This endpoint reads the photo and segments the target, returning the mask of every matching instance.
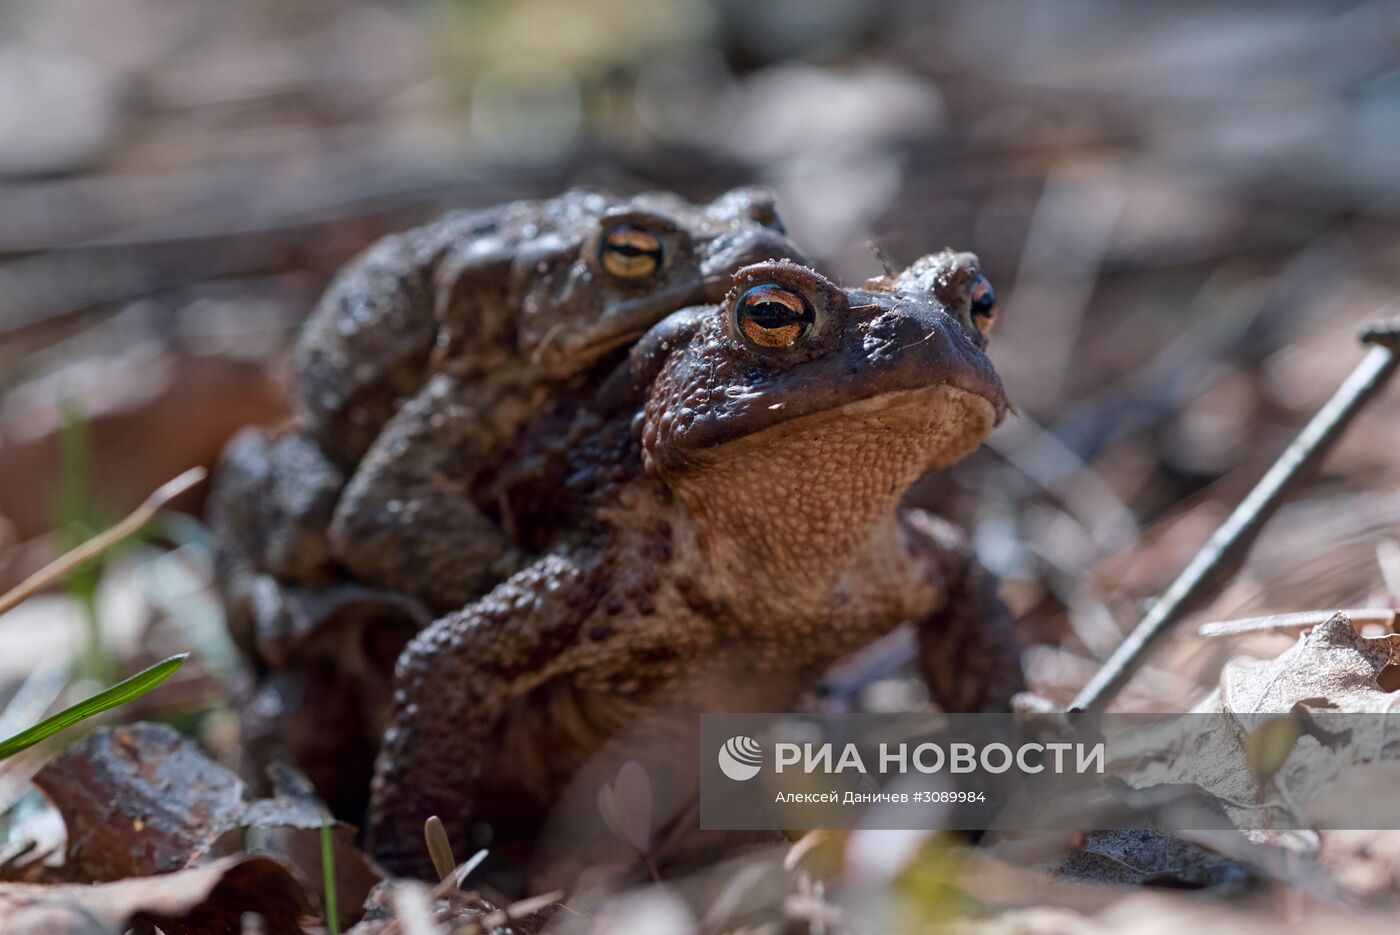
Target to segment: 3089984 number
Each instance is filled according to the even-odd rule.
[[[950,803],[974,803],[985,804],[986,800],[985,793],[981,791],[944,791],[930,791],[913,793],[913,800],[917,802],[945,804]]]

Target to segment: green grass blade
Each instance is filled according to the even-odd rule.
[[[323,812],[321,830],[321,854],[323,874],[323,890],[326,924],[329,935],[340,935],[333,851],[333,843],[330,820]]]
[[[60,712],[0,743],[0,760],[7,758],[81,721],[147,693],[178,670],[189,655],[182,653],[168,658],[95,695]]]

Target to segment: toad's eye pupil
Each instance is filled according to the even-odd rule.
[[[997,298],[993,288],[984,276],[979,275],[972,286],[970,311],[976,325],[984,333],[989,331],[996,317],[997,307]]]
[[[664,253],[660,239],[648,231],[629,225],[622,225],[611,230],[604,237],[600,252],[602,265],[611,274],[620,278],[635,279],[652,275],[661,267]]]
[[[754,286],[740,296],[734,307],[735,324],[745,339],[755,346],[767,348],[791,348],[810,331],[816,317],[811,306],[801,294],[774,284]]]

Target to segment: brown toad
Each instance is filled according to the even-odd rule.
[[[694,206],[672,195],[650,194],[623,200],[577,190],[546,202],[520,202],[485,212],[450,217],[427,229],[388,239],[342,274],[308,322],[298,347],[298,412],[309,431],[338,464],[354,466],[329,527],[329,554],[361,583],[420,598],[438,610],[456,609],[519,565],[519,555],[490,513],[499,506],[472,500],[474,472],[556,392],[573,392],[594,366],[676,309],[721,298],[734,271],[749,262],[798,255],[783,235],[770,196],[743,188],[706,205]]]
[[[740,271],[725,303],[681,311],[657,326],[632,349],[626,369],[601,389],[596,406],[574,414],[572,435],[547,419],[542,434],[572,441],[537,460],[540,496],[582,472],[594,481],[592,537],[571,537],[472,605],[437,621],[412,640],[397,664],[393,713],[376,769],[369,838],[376,857],[400,871],[426,872],[420,832],[425,816],[438,814],[464,853],[480,823],[489,824],[497,840],[528,840],[576,775],[628,755],[639,759],[697,712],[786,709],[833,664],[906,622],[916,625],[933,696],[950,711],[1004,706],[1021,681],[1009,617],[955,535],[928,515],[897,510],[902,495],[921,474],[947,466],[977,447],[1007,411],[1002,384],[983,351],[995,300],[972,255],[944,252],[859,289],[843,290],[812,270],[790,262],[763,262]]]
[[[308,321],[296,349],[296,428],[276,436],[250,431],[231,444],[216,481],[209,514],[224,549],[220,571],[233,634],[261,669],[257,695],[248,707],[254,744],[285,742],[321,788],[364,786],[388,673],[407,637],[435,614],[458,608],[519,567],[529,555],[510,536],[510,504],[478,495],[476,476],[541,408],[556,395],[584,394],[649,327],[680,307],[721,299],[736,269],[757,260],[800,255],[785,238],[770,195],[741,188],[699,206],[665,193],[622,198],[584,191],[450,215],[432,225],[385,239],[341,272]],[[313,719],[329,708],[348,713],[339,731],[326,732]]]

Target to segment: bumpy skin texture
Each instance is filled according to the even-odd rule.
[[[325,764],[311,778],[334,799],[351,802],[353,789],[368,786],[367,768],[335,774],[336,744],[304,719],[319,719],[328,705],[355,712],[340,756],[367,764],[362,738],[376,736],[392,663],[407,637],[435,615],[459,608],[525,564],[532,554],[511,536],[511,503],[478,487],[483,471],[500,468],[518,431],[556,397],[586,396],[630,343],[675,309],[722,298],[734,271],[755,260],[800,255],[784,236],[769,194],[742,188],[701,206],[661,193],[622,199],[586,191],[448,216],[432,225],[385,239],[347,267],[332,284],[303,331],[296,351],[296,427],[279,435],[247,432],[231,446],[216,479],[209,516],[223,547],[220,576],[235,637],[260,669],[245,727],[260,751],[287,739],[295,760]],[[644,233],[656,263],[642,275],[619,276],[603,252],[617,231]]]
[[[418,597],[439,611],[455,609],[521,565],[523,558],[490,513],[499,505],[479,503],[472,494],[477,473],[556,392],[580,392],[590,369],[676,309],[720,298],[734,270],[758,260],[798,255],[781,231],[770,196],[744,188],[702,207],[659,193],[623,200],[578,190],[546,202],[523,202],[445,219],[432,227],[391,238],[344,272],[308,323],[298,348],[298,412],[309,431],[338,463],[356,465],[328,529],[331,555],[361,583]],[[603,256],[610,231],[643,230],[657,242],[661,261],[652,273],[632,278],[610,273]]]
[[[570,539],[477,602],[437,621],[413,639],[398,662],[392,718],[376,768],[369,833],[374,854],[394,870],[426,874],[420,831],[426,815],[437,814],[462,852],[471,850],[475,825],[489,823],[499,841],[532,834],[572,781],[585,787],[573,818],[589,813],[599,777],[610,778],[623,758],[638,758],[664,771],[668,757],[694,755],[676,736],[684,712],[783,709],[836,662],[905,622],[918,626],[935,697],[957,711],[1004,706],[1021,683],[1014,638],[985,576],[955,539],[927,516],[897,514],[899,497],[922,473],[948,465],[976,447],[1007,410],[1001,383],[982,350],[986,339],[973,322],[976,258],[946,251],[859,290],[844,290],[793,262],[762,263],[739,272],[726,303],[676,313],[634,347],[625,372],[572,416],[591,443],[540,456],[537,476],[545,487],[588,468],[593,536]],[[778,348],[761,344],[784,331],[743,330],[750,288],[773,286],[809,316],[799,339]],[[658,797],[679,808],[686,798],[683,782],[656,785]],[[551,415],[540,434],[569,438]]]
[[[771,199],[759,192],[740,189],[707,206],[692,206],[671,196],[647,195],[624,201],[576,191],[549,202],[519,202],[488,212],[456,216],[382,244],[344,274],[309,322],[298,349],[299,413],[311,432],[339,463],[356,464],[328,530],[331,555],[362,583],[418,597],[439,611],[455,609],[521,565],[523,557],[492,515],[499,505],[477,501],[472,492],[477,473],[556,392],[580,392],[592,367],[675,309],[718,298],[734,270],[757,259],[796,255],[778,227]],[[625,227],[649,231],[661,245],[662,262],[653,274],[634,278],[612,276],[600,258],[607,233]]]

